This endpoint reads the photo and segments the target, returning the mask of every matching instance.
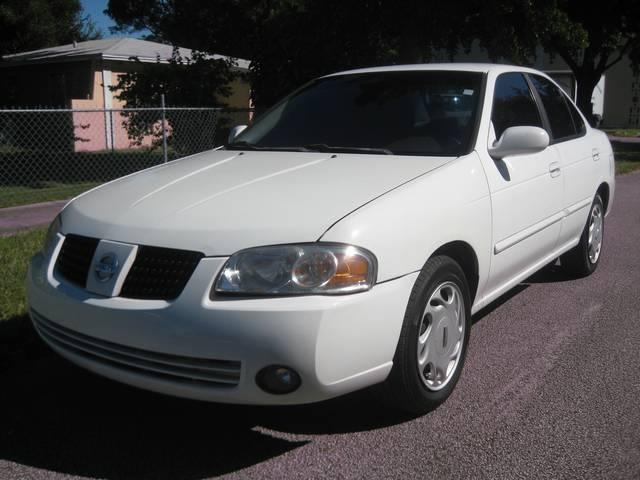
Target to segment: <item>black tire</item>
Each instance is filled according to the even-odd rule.
[[[604,243],[604,232],[605,228],[604,209],[602,198],[597,193],[592,204],[578,245],[561,256],[561,264],[567,273],[573,276],[584,277],[592,274],[598,266],[602,251],[602,246]],[[590,256],[589,231],[592,217],[597,209],[600,211],[602,220],[601,232],[602,238],[600,249],[594,262]]]
[[[424,414],[434,409],[448,398],[457,383],[464,364],[471,325],[471,303],[468,285],[465,274],[457,262],[446,256],[435,256],[426,262],[412,290],[405,315],[391,373],[382,386],[385,399],[393,405],[405,411],[415,414]],[[429,389],[423,380],[418,361],[418,338],[423,321],[423,314],[429,301],[437,288],[449,282],[456,285],[462,298],[461,310],[464,314],[464,318],[461,322],[464,326],[457,363],[444,386],[437,390]]]

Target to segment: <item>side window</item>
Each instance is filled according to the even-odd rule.
[[[566,101],[568,107],[570,111],[573,121],[577,136],[578,135],[582,135],[586,132],[586,128],[585,124],[576,107],[570,102]]]
[[[507,128],[515,126],[534,126],[543,127],[539,112],[527,82],[522,74],[514,72],[500,75],[496,81],[493,104],[492,115],[492,120],[496,135],[498,139]]]
[[[580,134],[585,128],[584,124],[578,113],[571,111],[569,103],[560,89],[546,78],[531,74],[530,78],[541,99],[549,121],[553,138],[557,141]],[[580,123],[576,126],[574,122],[580,119]]]

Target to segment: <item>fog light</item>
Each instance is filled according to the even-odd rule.
[[[301,384],[301,379],[298,373],[293,369],[283,366],[274,365],[263,368],[256,376],[256,382],[260,388],[269,393],[276,394],[286,394],[295,391]]]

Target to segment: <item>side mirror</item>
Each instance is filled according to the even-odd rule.
[[[227,143],[232,143],[239,134],[247,128],[247,125],[239,125],[237,126],[236,126],[231,129],[229,134]]]
[[[550,141],[548,133],[542,128],[531,126],[514,126],[506,129],[498,140],[489,149],[489,154],[496,159],[501,159],[507,156],[531,154],[540,152],[547,148]]]

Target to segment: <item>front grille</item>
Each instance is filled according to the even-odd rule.
[[[122,288],[121,296],[129,298],[146,299],[158,299],[169,300],[177,298],[181,293],[196,267],[204,255],[199,252],[144,246],[140,246],[135,259]]]
[[[236,361],[198,358],[173,355],[134,348],[110,342],[79,333],[50,321],[31,309],[31,316],[40,335],[49,343],[61,350],[100,364],[152,378],[186,384],[216,387],[232,387],[239,384],[242,362]]]
[[[200,252],[181,250],[148,246],[139,246],[134,262],[123,285],[120,296],[128,298],[155,300],[173,300],[180,295],[194,271],[199,262],[205,256]],[[70,282],[85,288],[93,257],[99,242],[97,239],[70,234],[66,236],[56,263],[56,272]]]
[[[65,238],[56,263],[56,272],[71,282],[82,287],[86,287],[86,283],[92,259],[99,242],[98,239],[69,234]]]

